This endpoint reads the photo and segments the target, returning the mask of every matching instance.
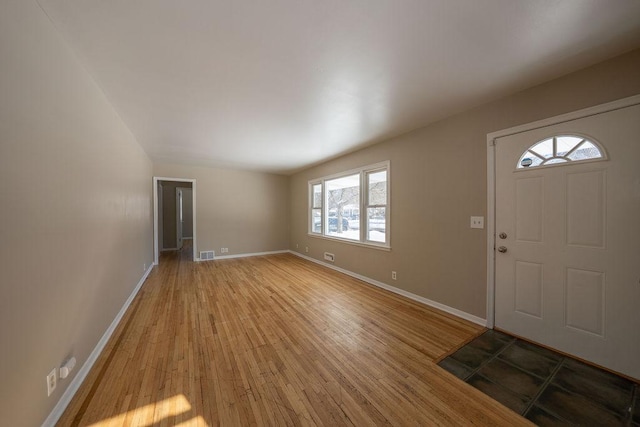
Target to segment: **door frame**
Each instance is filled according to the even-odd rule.
[[[495,257],[496,235],[495,213],[496,207],[495,144],[496,139],[521,133],[536,129],[547,127],[620,109],[640,104],[640,95],[633,96],[564,114],[509,128],[487,134],[487,249],[487,295],[486,318],[486,327],[492,329],[495,323]]]
[[[192,201],[193,211],[192,215],[193,221],[192,261],[198,261],[197,253],[196,226],[196,180],[194,179],[167,177],[161,177],[153,176],[153,224],[154,228],[153,232],[154,258],[154,265],[158,265],[159,259],[158,219],[158,181],[188,182],[192,184]]]

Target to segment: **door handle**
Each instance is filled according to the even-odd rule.
[[[501,246],[498,248],[498,252],[502,253],[506,253],[507,252],[507,248],[505,246]]]

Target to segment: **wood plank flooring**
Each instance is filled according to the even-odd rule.
[[[188,260],[188,251],[162,254],[160,264],[150,275],[104,351],[57,425],[62,426],[219,426],[308,425],[368,426],[375,425],[528,425],[527,421],[437,366],[434,361],[482,331],[480,327],[289,254],[194,263]]]

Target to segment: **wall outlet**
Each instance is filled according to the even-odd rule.
[[[305,252],[308,253],[309,252],[309,248],[307,247],[305,247]]]
[[[484,217],[482,216],[471,216],[470,221],[470,228],[484,229]]]
[[[299,246],[296,242],[296,249],[300,248],[299,247]]]
[[[229,249],[227,248],[221,248],[221,253],[228,253]]]
[[[392,271],[391,274],[392,279],[395,280],[397,279],[397,275],[396,271]]]
[[[147,271],[146,270],[146,263],[144,263],[143,266],[143,272]]]
[[[47,395],[49,396],[52,394],[56,387],[57,383],[57,375],[56,368],[55,368],[47,375],[46,379],[47,383]]]

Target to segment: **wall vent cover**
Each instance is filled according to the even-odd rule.
[[[200,251],[200,260],[213,260],[214,258],[214,251]]]

